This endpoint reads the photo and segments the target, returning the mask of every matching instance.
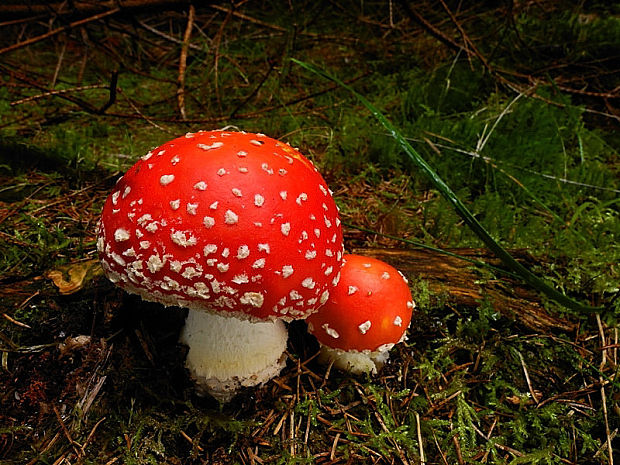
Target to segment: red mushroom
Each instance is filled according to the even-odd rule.
[[[146,154],[121,178],[104,205],[98,233],[98,249],[103,268],[108,278],[126,291],[137,294],[146,300],[189,308],[189,314],[180,339],[190,347],[186,364],[196,381],[198,388],[226,401],[239,386],[262,384],[283,368],[286,331],[282,322],[307,317],[324,303],[335,285],[342,262],[342,237],[337,208],[325,182],[309,160],[288,145],[260,134],[225,131],[200,131],[168,142]]]
[[[317,339],[321,346],[321,360],[326,363],[333,362],[335,367],[354,373],[374,373],[388,360],[390,348],[405,339],[405,334],[411,320],[414,303],[406,279],[398,270],[379,260],[358,255],[344,255],[344,263],[338,285],[330,294],[328,301],[320,310],[307,318],[308,329]]]

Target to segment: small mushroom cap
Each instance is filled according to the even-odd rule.
[[[410,323],[414,304],[406,279],[399,271],[383,261],[358,255],[348,254],[344,256],[344,264],[341,270],[341,277],[337,286],[331,293],[327,303],[316,312],[307,318],[308,328],[321,344],[330,348],[346,351],[373,352],[388,349],[402,340]]]
[[[139,160],[119,181],[104,205],[98,233],[99,256],[107,277],[127,291],[139,294],[146,300],[226,314],[253,320],[304,318],[324,303],[335,284],[342,262],[342,236],[337,208],[324,180],[309,160],[287,144],[260,134],[226,131],[200,131],[172,140],[153,150]]]

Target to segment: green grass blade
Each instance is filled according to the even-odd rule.
[[[431,181],[435,187],[450,204],[463,220],[488,248],[512,271],[528,284],[551,299],[570,309],[581,312],[591,312],[602,311],[604,307],[594,307],[583,304],[569,297],[549,285],[512,257],[501,245],[496,242],[461,201],[454,192],[433,169],[417,152],[401,134],[393,124],[367,99],[341,80],[314,66],[296,59],[291,59],[294,63],[311,72],[335,83],[352,93],[372,114],[398,143],[407,155],[413,162]]]

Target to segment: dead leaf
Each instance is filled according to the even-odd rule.
[[[73,294],[83,288],[87,276],[93,276],[100,273],[100,266],[98,260],[94,259],[93,260],[83,261],[70,264],[48,272],[45,276],[52,280],[54,284],[58,287],[60,294],[65,295]]]
[[[79,335],[75,337],[68,337],[58,346],[60,353],[61,358],[75,351],[83,348],[88,345],[91,341],[91,337],[87,335]]]

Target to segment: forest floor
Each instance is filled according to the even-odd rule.
[[[610,464],[620,461],[620,398],[618,317],[620,313],[620,158],[620,9],[609,2],[455,2],[246,1],[192,6],[186,1],[138,0],[111,2],[8,2],[0,7],[0,464],[251,464],[281,463],[473,464]],[[317,344],[301,321],[291,324],[286,369],[266,385],[244,390],[227,405],[196,395],[183,363],[186,348],[178,342],[185,311],[144,302],[115,288],[101,273],[95,247],[96,227],[104,200],[121,174],[150,149],[185,132],[226,127],[265,133],[300,148],[322,172],[340,208],[346,249],[379,257],[399,268],[409,279],[416,307],[407,340],[393,349],[389,363],[375,376],[353,376],[316,363]],[[581,305],[563,305],[513,274],[483,243],[377,119],[348,90],[305,69],[292,59],[313,65],[343,80],[377,107],[451,188],[493,239],[547,284]]]

